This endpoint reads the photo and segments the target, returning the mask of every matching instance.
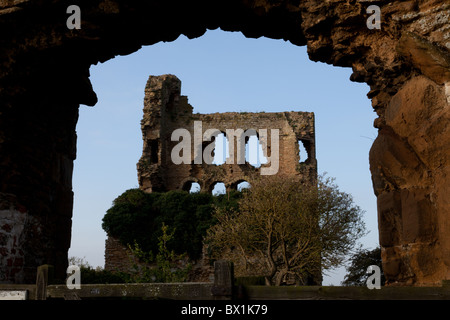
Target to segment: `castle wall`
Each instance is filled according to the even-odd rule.
[[[240,181],[248,181],[251,185],[251,180],[258,176],[265,174],[265,168],[274,169],[271,173],[288,176],[296,176],[303,181],[310,183],[316,182],[317,172],[317,162],[315,156],[315,145],[314,114],[310,112],[296,112],[260,113],[234,112],[203,114],[192,114],[193,107],[188,104],[187,97],[180,95],[181,89],[181,81],[172,75],[165,75],[157,77],[150,76],[145,90],[144,109],[144,116],[141,124],[143,136],[143,151],[141,159],[137,165],[139,185],[141,189],[148,192],[187,189],[191,181],[199,183],[202,191],[210,192],[215,183],[223,182],[228,190],[235,188]],[[230,154],[230,158],[223,165],[213,165],[205,163],[205,156],[197,162],[195,147],[196,137],[211,129],[216,129],[225,134],[229,142],[234,141],[234,154]],[[231,133],[241,129],[244,133],[253,129],[262,142],[262,134],[267,131],[267,156],[275,155],[278,160],[278,166],[274,163],[263,164],[259,169],[247,163],[238,164],[241,160],[237,138],[231,139]],[[186,129],[191,137],[191,150],[190,163],[174,164],[171,153],[181,140],[172,141],[172,133],[178,129]],[[299,140],[305,147],[308,155],[307,159],[300,159],[299,152]],[[276,134],[275,130],[278,130],[279,147],[278,152],[272,144],[272,134]],[[202,155],[211,142],[202,140]]]

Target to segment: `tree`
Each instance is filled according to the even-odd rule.
[[[380,267],[381,273],[381,285],[384,285],[385,281],[384,272],[383,274],[382,268],[381,251],[380,246],[372,250],[365,249],[361,249],[354,253],[350,259],[351,265],[345,269],[348,271],[341,285],[350,286],[365,286],[368,276],[367,272],[367,268],[372,265],[376,265]]]
[[[359,207],[353,204],[352,196],[340,191],[331,178],[319,177],[318,186],[300,182],[293,178],[270,176],[252,182],[251,188],[243,194],[237,210],[222,208],[216,209],[214,216],[219,222],[209,229],[206,241],[214,258],[227,258],[235,262],[237,273],[244,270],[254,274],[265,275],[267,284],[279,285],[288,277],[294,277],[296,284],[305,284],[308,276],[340,265],[357,240],[364,234],[365,227],[361,217],[363,213]]]
[[[108,235],[115,237],[125,246],[132,245],[136,242],[143,251],[156,253],[159,248],[160,238],[163,234],[162,229],[163,224],[171,226],[174,230],[173,239],[167,246],[177,254],[187,253],[192,260],[198,260],[201,256],[203,245],[203,239],[209,227],[215,223],[213,213],[215,207],[231,207],[236,206],[236,201],[241,196],[239,192],[233,192],[227,195],[214,196],[208,193],[190,193],[183,191],[171,191],[164,193],[146,193],[139,189],[129,189],[115,199],[112,206],[104,216],[102,226]]]

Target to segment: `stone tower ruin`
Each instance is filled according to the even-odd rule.
[[[314,183],[317,178],[317,161],[315,157],[315,147],[314,114],[310,112],[293,112],[261,113],[233,112],[206,114],[193,114],[193,107],[189,104],[186,96],[180,95],[181,89],[181,81],[173,75],[164,75],[160,76],[150,76],[145,89],[144,108],[144,114],[141,124],[143,136],[143,151],[142,156],[137,165],[139,185],[142,190],[148,192],[158,191],[183,190],[189,191],[192,183],[199,183],[201,191],[211,192],[216,183],[223,182],[227,190],[235,189],[239,183],[245,181],[251,184],[251,180],[263,173],[264,168],[273,168],[273,163],[262,164],[261,167],[255,167],[239,158],[239,151],[243,151],[234,135],[230,138],[228,132],[236,133],[239,129],[245,136],[243,142],[247,142],[251,135],[258,135],[264,130],[278,130],[279,134],[278,163],[276,168],[276,174],[288,176],[296,176],[306,183]],[[229,144],[228,149],[232,150],[226,163],[220,165],[208,164],[204,161],[196,161],[194,140],[196,135],[202,134],[211,129],[215,129],[227,137]],[[173,141],[172,134],[177,129],[186,129],[192,138],[190,142],[193,146],[191,152],[190,163],[175,164],[171,158],[172,151],[179,141]],[[307,154],[306,159],[300,159],[299,152],[299,144],[303,145]],[[277,151],[271,144],[270,134],[266,145],[268,153]],[[211,142],[206,142],[200,137],[202,145],[201,156]],[[201,124],[201,132],[196,131],[195,124]]]
[[[143,117],[141,124],[143,139],[143,153],[137,165],[138,177],[140,189],[146,192],[162,192],[174,190],[190,190],[192,183],[199,183],[201,192],[212,192],[216,183],[223,183],[227,191],[235,189],[244,181],[249,183],[264,172],[264,168],[273,168],[276,161],[276,168],[271,173],[297,178],[306,183],[317,183],[317,161],[315,157],[315,145],[314,114],[310,112],[297,112],[259,113],[235,112],[204,114],[193,114],[193,108],[188,102],[187,97],[181,95],[181,82],[175,75],[149,76],[145,91]],[[224,133],[229,142],[228,149],[232,149],[226,162],[220,165],[210,164],[202,159],[195,158],[195,136],[200,137],[210,129],[214,129],[218,132]],[[263,130],[278,130],[278,149],[274,148],[272,137],[268,138],[266,156],[277,156],[259,167],[239,159],[239,152],[244,148],[239,149],[239,140],[229,134],[244,133],[242,143],[248,142],[251,135],[255,135],[261,139]],[[129,261],[130,252],[116,239],[109,235],[105,248],[105,269],[126,271],[130,268]],[[171,153],[180,141],[172,139],[173,131],[182,129],[193,138],[188,142],[192,145],[189,163],[174,164]],[[203,274],[209,269],[207,259],[196,264],[196,269],[204,269]],[[313,284],[321,283],[321,275],[317,274],[308,280]],[[201,156],[211,142],[201,140]],[[305,155],[304,160],[299,154],[299,144],[304,145]]]

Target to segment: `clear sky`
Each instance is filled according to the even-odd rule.
[[[80,116],[77,127],[78,148],[73,177],[74,205],[71,248],[68,255],[84,258],[93,266],[104,266],[104,251],[106,235],[101,227],[102,219],[116,197],[128,189],[138,187],[136,165],[141,155],[143,144],[140,123],[143,113],[144,88],[149,75],[174,74],[182,81],[182,95],[186,95],[195,112],[204,113],[238,111],[255,112],[306,111],[315,113],[316,127],[316,155],[318,162],[319,173],[327,172],[328,176],[335,177],[340,190],[351,194],[356,202],[365,212],[364,218],[369,234],[360,240],[364,248],[373,249],[378,245],[376,198],[373,192],[369,168],[368,153],[377,133],[372,123],[376,116],[366,95],[370,89],[367,85],[349,81],[352,70],[310,61],[305,47],[295,46],[288,42],[264,38],[247,40],[241,33],[213,30],[192,41],[181,35],[175,42],[157,44],[145,47],[131,55],[121,56],[91,67],[91,81],[99,100],[95,107],[80,106]],[[324,277],[323,285],[339,285],[345,274],[345,269],[339,268]]]

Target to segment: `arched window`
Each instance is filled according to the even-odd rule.
[[[236,188],[238,192],[239,191],[244,191],[242,190],[246,189],[250,188],[250,184],[246,181],[241,181],[243,182],[238,183]]]
[[[190,180],[183,184],[182,190],[186,191],[191,193],[200,192],[201,188],[200,184],[197,182]]]
[[[189,191],[191,193],[195,193],[200,192],[201,188],[199,183],[195,182],[194,181],[191,185],[191,187]]]
[[[222,182],[216,182],[216,183],[212,185],[212,191],[211,189],[212,195],[216,195],[225,194],[226,192],[226,188],[224,183]]]

